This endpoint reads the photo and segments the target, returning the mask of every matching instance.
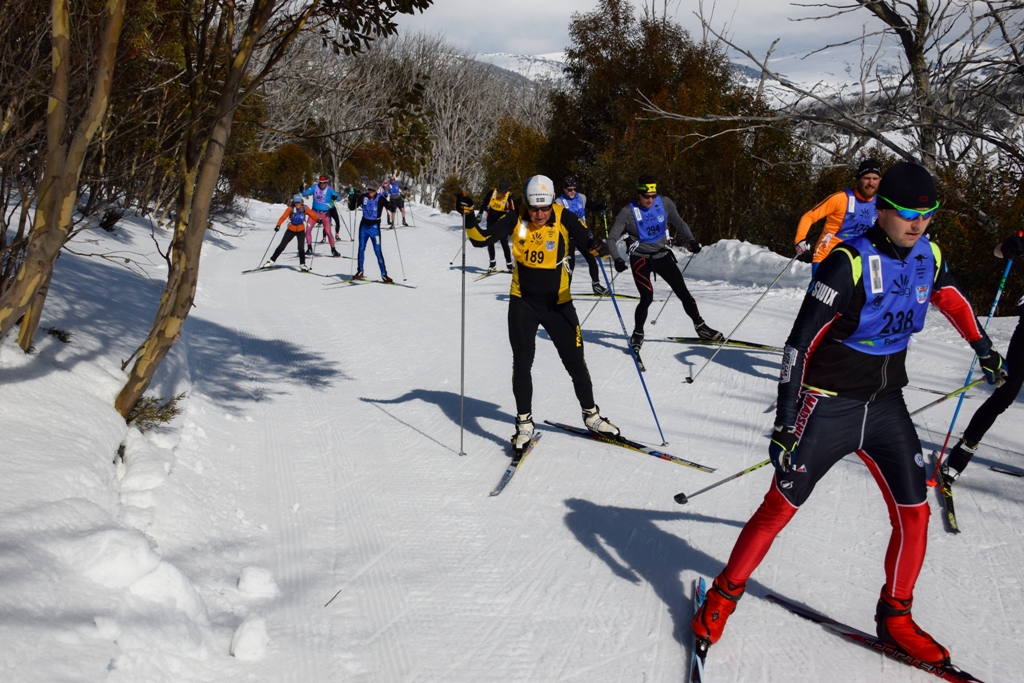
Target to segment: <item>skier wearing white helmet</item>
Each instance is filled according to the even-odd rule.
[[[576,395],[582,408],[584,422],[591,431],[607,436],[619,436],[618,428],[601,416],[593,396],[593,384],[585,361],[581,330],[570,292],[571,272],[568,265],[570,251],[577,245],[596,254],[603,250],[603,245],[572,212],[555,203],[555,185],[549,177],[538,175],[529,179],[525,191],[525,208],[519,212],[511,212],[486,229],[479,227],[476,214],[467,214],[468,237],[475,247],[483,247],[511,235],[514,264],[508,315],[509,337],[513,353],[513,391],[517,406],[516,433],[512,439],[514,449],[519,452],[528,446],[534,434],[532,411],[533,386],[531,369],[534,358],[538,326],[543,326],[556,348],[564,366],[572,379]]]

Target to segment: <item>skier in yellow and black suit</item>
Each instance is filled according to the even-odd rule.
[[[554,204],[554,183],[546,176],[533,176],[526,185],[526,209],[522,216],[512,211],[486,229],[479,228],[475,215],[469,213],[467,227],[469,240],[478,248],[511,235],[514,264],[508,315],[509,337],[513,353],[513,391],[517,406],[516,433],[512,439],[514,448],[519,452],[528,445],[533,437],[532,400],[533,387],[531,369],[534,358],[537,329],[542,325],[554,344],[573,382],[587,428],[602,435],[619,436],[618,428],[601,416],[593,396],[593,384],[585,361],[581,330],[570,292],[571,273],[568,266],[568,256],[575,243],[596,253],[604,247],[572,212]]]
[[[510,191],[510,183],[506,180],[501,180],[491,194],[488,203],[480,209],[478,218],[482,219],[486,213],[488,226],[494,224],[507,214],[516,210],[516,203]],[[513,266],[507,238],[498,240],[502,248],[506,263],[506,267],[509,272],[513,271]],[[489,243],[487,247],[489,258],[488,272],[496,272],[496,252],[494,243]]]

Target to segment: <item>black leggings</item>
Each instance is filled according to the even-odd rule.
[[[630,260],[633,275],[640,297],[640,301],[635,310],[635,331],[643,332],[649,309],[654,297],[650,276],[653,269],[671,288],[681,302],[686,313],[695,324],[701,319],[696,302],[688,290],[683,277],[671,253],[666,251],[661,256],[633,255]]]
[[[592,381],[585,361],[582,337],[577,315],[572,302],[551,306],[514,296],[510,300],[508,315],[509,338],[513,354],[512,384],[518,414],[531,413],[533,387],[531,369],[534,360],[538,327],[543,326],[555,346],[565,368],[571,377],[576,395],[582,408],[587,409],[595,406]]]
[[[512,261],[507,237],[497,241],[500,242],[502,248],[506,263],[511,263]],[[496,254],[494,243],[489,243],[487,247],[490,262],[495,262]]]
[[[273,253],[271,260],[275,262],[284,250],[291,239],[296,238],[296,242],[300,264],[305,265],[305,255],[303,247],[303,242],[304,232],[298,232],[287,230],[280,243]]]
[[[599,267],[596,258],[590,251],[583,249],[574,244],[570,250],[569,263],[570,270],[574,271],[576,254],[577,249],[582,254],[588,265],[591,281],[600,283],[600,278]]]
[[[976,411],[963,435],[964,440],[972,444],[978,444],[998,417],[1013,403],[1024,384],[1024,317],[1022,317],[1012,335],[1006,355],[1008,375],[1007,381],[1000,387],[995,389],[993,393]]]

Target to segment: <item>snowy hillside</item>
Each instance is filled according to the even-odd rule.
[[[564,78],[563,71],[565,57],[563,52],[543,55],[523,55],[507,53],[479,53],[474,57],[477,61],[484,62],[521,75],[531,80],[547,80],[558,82]]]
[[[730,348],[688,384],[713,351],[665,340],[694,332],[675,297],[647,332],[645,377],[671,453],[718,469],[713,475],[550,429],[500,497],[488,495],[505,469],[514,413],[506,321],[509,275],[472,280],[486,265],[486,251],[470,249],[467,266],[464,458],[460,451],[460,220],[414,204],[409,227],[381,235],[389,274],[406,287],[348,283],[355,261],[315,257],[312,275],[300,274],[292,248],[279,261],[290,268],[244,275],[279,238],[270,229],[283,207],[252,203],[246,216],[209,232],[194,311],[150,394],[188,393],[183,414],[168,427],[143,434],[127,429],[112,408],[127,360],[147,332],[164,277],[147,226],[125,221],[114,235],[99,231],[78,237],[73,250],[142,259],[150,281],[108,260],[65,252],[59,260],[41,325],[71,333],[70,345],[40,331],[33,356],[22,355],[11,336],[0,344],[0,680],[45,682],[482,681],[681,681],[690,658],[691,580],[720,571],[742,525],[759,504],[773,475],[766,467],[678,506],[672,495],[696,490],[766,458],[779,356]],[[930,676],[862,649],[766,601],[775,592],[871,632],[890,523],[880,493],[862,462],[850,456],[835,467],[771,550],[708,662],[708,677],[718,681],[924,683]],[[1024,471],[1023,407],[1019,401],[996,423],[958,487],[959,536],[947,533],[936,513],[914,614],[966,670],[987,682],[1022,680],[1024,623],[1023,479],[992,472],[988,464]],[[611,302],[579,297],[586,352],[601,411],[633,439],[661,443]],[[695,256],[686,277],[709,325],[729,332],[789,260],[752,245],[725,241]],[[973,355],[941,315],[933,314],[909,353],[912,385],[947,391],[961,385]],[[735,333],[741,340],[783,344],[809,278],[809,266],[798,263]],[[536,418],[582,424],[571,384],[543,331],[534,368]],[[940,446],[956,403],[951,400],[915,418],[925,450]],[[1003,349],[1016,320],[995,319],[989,330]],[[965,401],[959,428],[990,391],[983,386]],[[937,396],[907,389],[911,410]],[[616,282],[621,294],[636,293],[625,277]],[[623,299],[621,311],[630,320],[635,302]],[[354,243],[342,240],[338,250],[351,258]],[[365,271],[379,276],[371,251]]]

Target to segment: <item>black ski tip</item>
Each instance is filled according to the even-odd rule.
[[[675,502],[682,505],[688,503],[688,499],[685,493],[682,492],[675,494],[674,498]]]

